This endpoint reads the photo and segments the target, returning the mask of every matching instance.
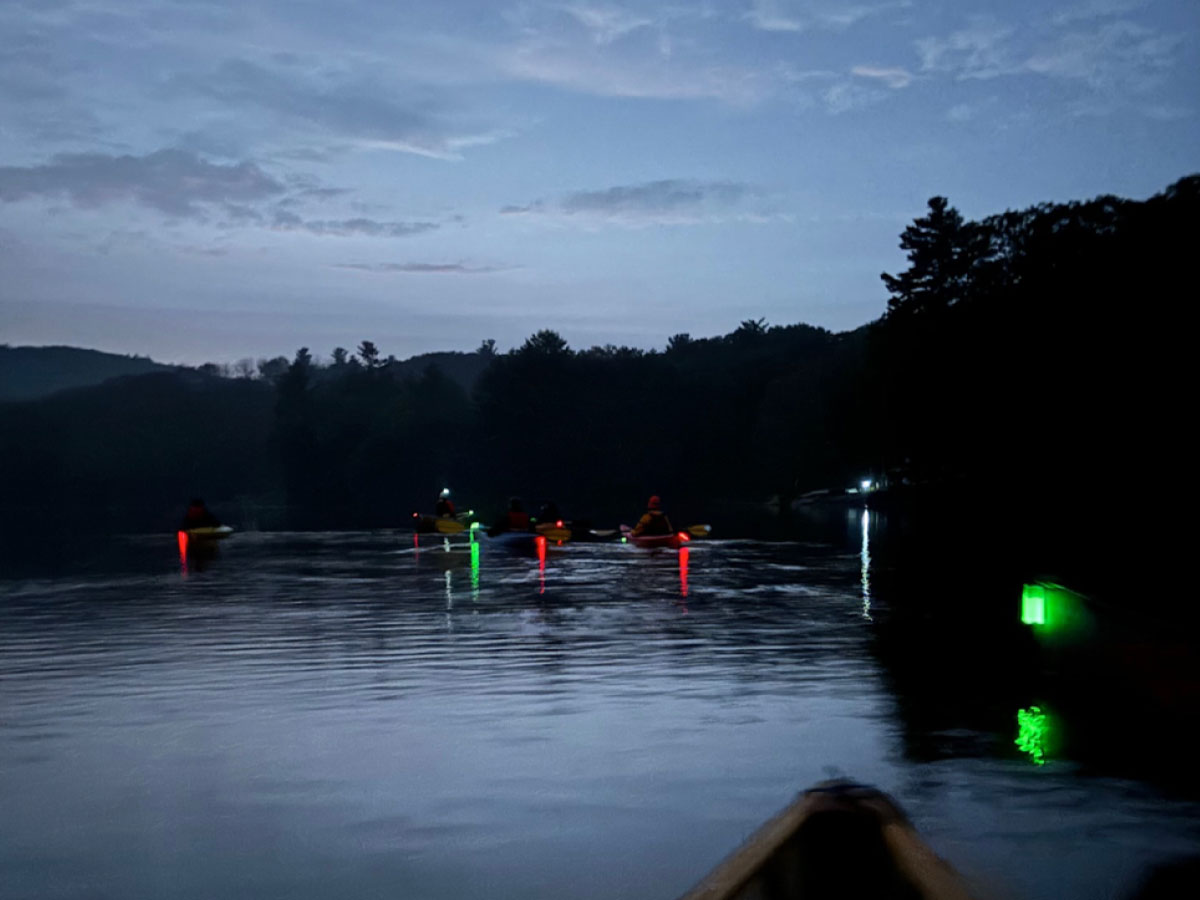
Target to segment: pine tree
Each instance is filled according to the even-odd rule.
[[[928,315],[955,305],[963,300],[969,287],[971,271],[981,255],[985,245],[974,223],[965,223],[960,213],[948,204],[947,198],[938,196],[928,200],[929,213],[906,227],[901,237],[900,247],[907,251],[910,268],[898,276],[883,273],[881,277],[892,296],[888,300],[888,316],[907,315]]]

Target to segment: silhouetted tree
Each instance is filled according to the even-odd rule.
[[[757,338],[767,334],[767,329],[766,320],[762,318],[755,320],[743,320],[734,334],[735,339]]]
[[[527,339],[517,352],[523,355],[544,355],[548,356],[568,354],[571,352],[567,343],[558,333],[552,330],[545,329],[537,332]]]
[[[373,342],[364,340],[358,347],[358,357],[366,368],[370,370],[376,369],[382,365],[379,356],[379,350]]]
[[[277,382],[288,371],[289,365],[288,358],[281,356],[269,359],[259,359],[257,363],[257,368],[260,378],[273,384]]]
[[[909,268],[898,276],[885,273],[881,276],[891,296],[888,301],[889,315],[926,315],[946,308],[962,300],[968,288],[971,271],[984,246],[978,228],[965,222],[957,210],[949,206],[946,198],[938,196],[928,200],[929,213],[913,222],[902,233],[900,245],[907,253]]]

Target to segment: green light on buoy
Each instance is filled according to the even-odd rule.
[[[1033,706],[1028,709],[1022,709],[1017,712],[1018,735],[1014,742],[1019,749],[1028,755],[1034,764],[1040,766],[1045,764],[1051,726],[1047,716],[1039,706]]]
[[[1045,589],[1042,585],[1034,584],[1026,584],[1023,589],[1022,596],[1022,604],[1021,621],[1028,625],[1046,625],[1046,618]]]

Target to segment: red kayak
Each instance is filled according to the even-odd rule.
[[[685,532],[672,532],[667,534],[649,535],[633,535],[632,530],[627,526],[622,526],[621,531],[628,542],[636,546],[647,549],[662,548],[676,550],[683,546],[690,540],[690,536]]]

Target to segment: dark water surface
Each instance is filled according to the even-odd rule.
[[[7,898],[670,898],[685,889],[798,790],[837,772],[894,792],[931,843],[989,896],[1036,898],[1125,897],[1149,864],[1200,849],[1197,806],[1145,781],[1086,773],[1069,757],[1038,764],[1014,745],[1020,696],[997,718],[922,714],[943,707],[937,680],[907,681],[888,669],[906,648],[879,632],[890,611],[872,584],[871,546],[733,541],[696,542],[686,557],[608,544],[552,548],[545,565],[484,547],[475,566],[467,550],[412,549],[411,538],[383,533],[237,534],[205,565],[182,573],[172,538],[116,540],[73,575],[0,577],[0,896]]]

